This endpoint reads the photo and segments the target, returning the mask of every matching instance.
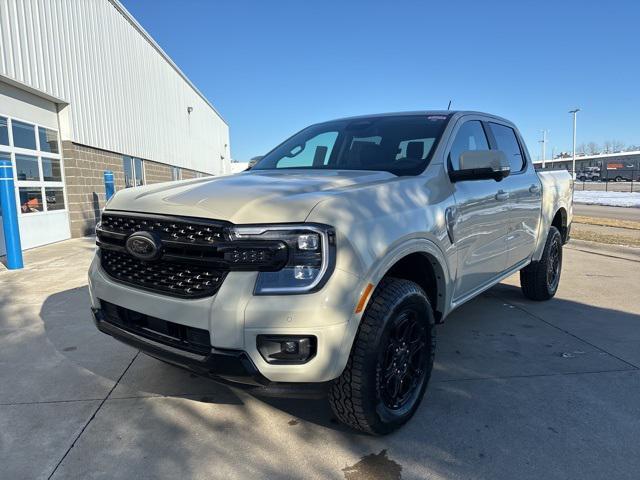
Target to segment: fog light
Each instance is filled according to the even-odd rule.
[[[289,336],[259,335],[257,338],[257,348],[264,360],[272,364],[300,363],[304,363],[310,360],[316,354],[316,337],[312,336]]]

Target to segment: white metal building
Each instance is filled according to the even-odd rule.
[[[210,103],[117,0],[0,0],[0,157],[12,159],[23,249],[91,232],[104,201],[103,170],[115,172],[116,188],[205,175],[219,175],[230,171],[229,127]],[[0,240],[0,255],[5,247]]]

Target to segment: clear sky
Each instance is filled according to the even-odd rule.
[[[344,116],[391,111],[445,109],[450,98],[454,109],[480,110],[502,115],[519,125],[534,159],[540,156],[540,130],[549,129],[547,152],[571,149],[572,121],[567,111],[578,105],[582,110],[578,115],[578,144],[618,139],[626,144],[640,144],[640,0],[441,1],[227,0],[123,0],[125,6],[214,105],[230,125],[232,157],[240,162],[264,153],[296,131],[312,123]]]

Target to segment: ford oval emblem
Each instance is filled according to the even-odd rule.
[[[148,232],[137,232],[128,237],[125,244],[125,248],[129,254],[138,259],[145,261],[149,261],[157,259],[160,255],[161,251],[161,245],[158,239],[152,234]]]

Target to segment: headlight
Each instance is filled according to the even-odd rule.
[[[231,236],[231,246],[237,241],[237,245],[252,243],[258,251],[261,244],[279,244],[286,248],[286,255],[283,248],[283,254],[282,262],[277,270],[273,269],[263,269],[258,275],[254,292],[257,295],[297,294],[309,293],[321,288],[330,275],[335,264],[335,233],[333,229],[325,225],[313,224],[303,224],[299,225],[273,225],[232,227],[230,232]],[[245,256],[242,249],[238,249],[238,255]]]

